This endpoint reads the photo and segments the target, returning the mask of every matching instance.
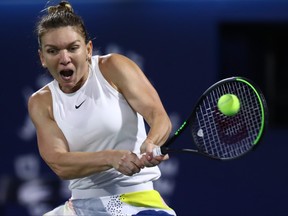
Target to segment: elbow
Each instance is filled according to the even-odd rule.
[[[70,180],[75,179],[66,175],[58,175],[58,177],[62,180]]]
[[[46,163],[55,174],[62,180],[69,180],[73,179],[73,176],[71,175],[71,171],[69,171],[69,169],[61,164],[54,161],[45,160],[44,158],[43,158]]]
[[[70,180],[71,178],[71,177],[63,166],[59,165],[60,164],[46,162],[48,165],[57,176],[62,180]]]
[[[73,179],[69,173],[64,169],[63,168],[58,166],[56,168],[55,165],[52,169],[57,176],[62,180],[69,180]]]

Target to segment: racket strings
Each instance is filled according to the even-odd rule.
[[[193,135],[197,145],[203,152],[218,158],[235,158],[249,151],[253,146],[254,141],[257,137],[261,126],[261,121],[262,115],[259,103],[259,99],[254,91],[250,86],[243,82],[233,81],[235,82],[228,82],[218,86],[207,95],[203,100],[196,111],[196,117],[192,125]],[[234,116],[225,116],[218,110],[217,105],[218,99],[224,94],[230,94],[236,94],[240,101],[241,105],[240,111]],[[200,129],[201,133],[198,133]]]

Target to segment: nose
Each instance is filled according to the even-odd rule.
[[[68,65],[71,61],[71,59],[67,50],[65,49],[64,49],[60,51],[60,64],[64,65]]]

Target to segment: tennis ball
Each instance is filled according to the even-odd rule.
[[[217,104],[218,108],[220,111],[222,113],[227,116],[232,116],[238,113],[240,108],[240,102],[237,96],[233,94],[225,94],[220,97]]]

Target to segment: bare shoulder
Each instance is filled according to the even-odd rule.
[[[51,93],[49,88],[47,87],[49,86],[44,86],[44,87],[40,89],[31,95],[28,102],[28,106],[36,106],[42,104],[46,102],[48,102],[49,98],[51,98]]]
[[[51,92],[47,85],[37,91],[31,95],[28,101],[28,108],[29,114],[33,122],[35,123],[40,116],[42,117],[45,116],[50,116],[51,118],[52,110],[52,101]]]
[[[99,58],[99,67],[102,73],[113,73],[113,75],[119,75],[119,73],[129,73],[132,71],[139,70],[138,66],[131,60],[125,56],[120,54],[112,53],[107,55],[101,56]]]
[[[117,54],[113,53],[108,55],[102,56],[99,59],[99,67],[101,72],[107,81],[115,88],[119,91],[121,92],[120,88],[122,88],[129,83],[134,82],[136,78],[140,76],[139,75],[143,76],[143,73],[139,67],[133,61],[126,57],[120,54]]]
[[[132,61],[128,58],[123,55],[114,53],[112,53],[110,54],[104,55],[99,57],[99,64],[102,66],[110,67],[114,67],[121,66],[123,64],[127,63],[131,63]],[[118,64],[121,63],[120,65]]]

